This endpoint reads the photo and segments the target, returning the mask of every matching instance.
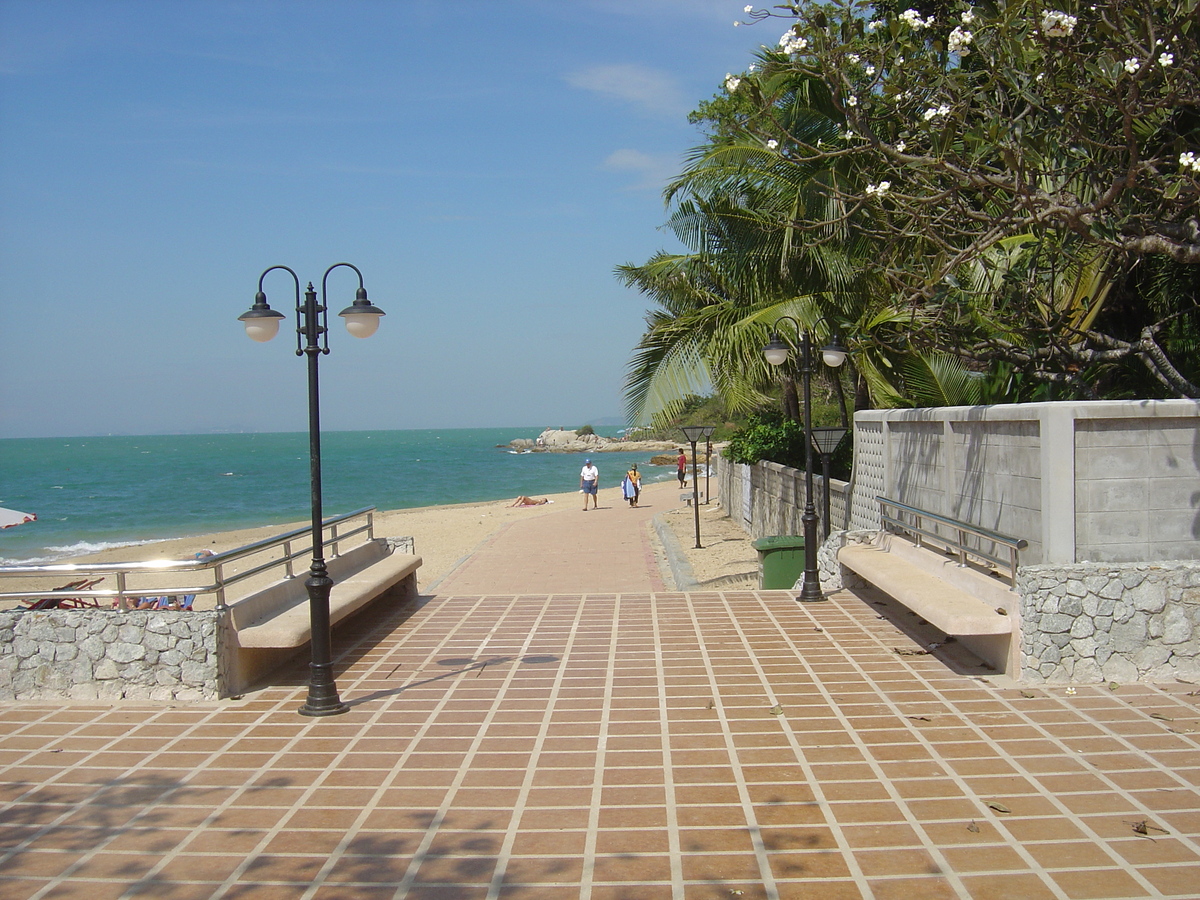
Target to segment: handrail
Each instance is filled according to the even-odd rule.
[[[294,577],[293,561],[308,554],[312,548],[307,543],[295,550],[291,545],[312,533],[312,526],[306,526],[206,557],[188,560],[160,560],[101,563],[59,563],[43,565],[0,566],[0,580],[6,577],[85,575],[115,576],[116,589],[71,590],[63,593],[64,598],[85,597],[116,600],[123,607],[127,597],[167,593],[176,595],[197,594],[215,594],[218,610],[226,606],[226,589],[246,579],[281,566],[285,567],[285,578]],[[322,528],[331,532],[326,542],[331,560],[340,556],[340,546],[355,536],[366,533],[366,543],[374,539],[373,517],[377,507],[370,506],[322,520]],[[213,570],[212,584],[181,586],[174,585],[167,588],[139,587],[135,590],[128,588],[128,576],[137,574],[198,572]],[[224,568],[228,564],[280,546],[284,548],[283,556],[253,566],[247,570],[225,575]],[[0,592],[0,600],[40,599],[57,592],[48,588],[37,591]],[[338,531],[339,524],[364,516],[366,522],[343,532]]]
[[[875,496],[881,507],[881,520],[885,526],[891,525],[916,537],[917,546],[922,546],[922,536],[947,545],[943,549],[954,551],[962,568],[968,565],[968,556],[994,565],[1008,567],[1010,581],[1015,581],[1015,575],[1019,565],[1019,551],[1028,548],[1028,541],[925,510],[881,496]],[[968,546],[965,539],[969,535],[1009,548],[1009,558],[1005,560],[986,552],[980,548]],[[955,530],[957,537],[950,537],[936,530],[936,524],[943,524]],[[900,518],[900,512],[915,516],[918,520],[915,524]],[[922,528],[922,520],[931,520],[935,525],[934,529]],[[888,515],[887,507],[896,508],[898,515]]]

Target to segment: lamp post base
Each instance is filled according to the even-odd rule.
[[[340,700],[335,684],[331,681],[327,684],[317,683],[319,673],[314,670],[312,674],[313,680],[309,687],[309,694],[304,704],[297,711],[300,715],[308,717],[324,717],[342,714],[349,711],[349,707]]]

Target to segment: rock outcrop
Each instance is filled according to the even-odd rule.
[[[508,445],[513,449],[540,452],[589,453],[614,452],[639,452],[660,453],[664,451],[676,449],[681,445],[669,442],[655,441],[632,441],[609,438],[594,434],[580,434],[572,430],[546,429],[535,439],[515,439]]]

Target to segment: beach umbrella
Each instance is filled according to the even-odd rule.
[[[0,529],[7,528],[34,521],[38,518],[35,514],[25,513],[18,511],[5,508],[0,508]]]

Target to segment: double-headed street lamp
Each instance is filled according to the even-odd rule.
[[[693,503],[695,519],[695,549],[701,549],[699,514],[699,498],[696,455],[697,451],[697,443],[702,440],[707,440],[715,430],[715,426],[708,426],[692,425],[690,426],[682,426],[681,429],[691,446],[693,493]]]
[[[798,599],[802,601],[824,600],[820,585],[817,558],[817,517],[813,497],[813,431],[811,421],[811,390],[812,358],[810,334],[797,320],[789,316],[783,316],[776,322],[787,320],[795,326],[800,347],[803,388],[803,410],[806,452],[806,489],[805,508],[801,519],[805,546],[805,567],[801,592]],[[763,351],[768,363],[777,367],[782,365],[790,358],[790,350],[776,331]],[[833,368],[839,367],[845,360],[847,353],[835,332],[828,343],[821,351],[824,363]]]
[[[309,598],[311,641],[310,683],[306,703],[297,711],[302,715],[315,717],[337,715],[349,709],[340,699],[332,673],[330,612],[329,599],[333,581],[328,575],[323,553],[323,536],[318,361],[320,355],[329,354],[326,301],[328,276],[335,268],[348,267],[358,275],[359,284],[353,304],[339,313],[351,335],[364,339],[374,334],[384,313],[369,302],[360,270],[348,263],[336,263],[324,272],[320,304],[311,281],[300,301],[300,280],[292,269],[282,265],[272,266],[261,273],[253,307],[240,317],[250,338],[259,342],[269,341],[277,334],[284,315],[269,306],[263,288],[265,276],[276,269],[287,271],[295,281],[297,324],[297,356],[307,355],[312,527],[312,559],[309,578],[305,582]]]

